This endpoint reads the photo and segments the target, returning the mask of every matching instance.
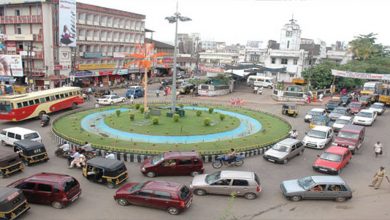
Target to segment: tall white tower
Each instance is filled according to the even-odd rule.
[[[301,37],[301,31],[300,27],[293,18],[289,19],[290,23],[285,24],[283,28],[281,29],[280,46],[280,50],[296,50],[296,51],[300,49]]]

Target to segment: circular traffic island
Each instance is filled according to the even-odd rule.
[[[177,114],[172,115],[169,105],[156,105],[150,106],[149,112],[145,112],[141,105],[122,105],[91,109],[63,116],[53,122],[53,130],[56,135],[61,138],[77,144],[82,144],[87,141],[97,148],[107,150],[143,154],[155,154],[168,151],[186,151],[195,150],[203,154],[217,154],[224,153],[234,148],[238,151],[246,151],[268,146],[286,137],[291,127],[287,122],[280,118],[267,113],[241,108],[218,106],[207,107],[203,106],[183,106],[176,111]]]

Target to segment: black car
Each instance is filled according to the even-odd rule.
[[[350,103],[352,99],[351,100],[351,96],[345,95],[347,96],[343,96],[339,99],[341,100],[341,104],[342,106],[346,106]]]
[[[179,90],[180,94],[188,94],[194,91],[195,89],[195,85],[190,83],[183,83],[185,84],[181,84],[181,87],[180,85]]]
[[[326,111],[329,112],[333,111],[336,107],[340,106],[341,102],[341,100],[330,100],[325,106]]]

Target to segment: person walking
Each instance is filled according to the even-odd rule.
[[[373,189],[379,189],[380,186],[382,182],[384,177],[385,177],[385,170],[383,166],[381,166],[379,170],[376,172],[374,176],[371,184],[368,186],[373,187],[375,188]],[[389,182],[390,183],[388,176],[386,176],[386,178]]]
[[[382,155],[383,151],[383,146],[381,142],[379,141],[378,140],[374,146],[375,157],[378,157],[378,155]]]

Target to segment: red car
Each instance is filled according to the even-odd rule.
[[[348,164],[352,157],[352,155],[351,151],[347,148],[336,146],[332,146],[327,149],[321,156],[318,156],[318,159],[314,162],[313,167],[315,171],[333,174],[339,174],[341,170],[342,169]]]
[[[21,179],[7,186],[10,187],[14,187],[22,190],[24,195],[28,201],[28,202],[32,203],[47,204],[52,206],[55,208],[62,208],[68,205],[76,200],[80,197],[81,191],[79,183],[76,179],[71,176],[67,175],[51,173],[41,173],[33,175],[27,178]]]
[[[349,107],[351,113],[354,114],[358,114],[356,113],[360,112],[361,109],[363,109],[363,104],[361,102],[353,101],[355,102],[351,102],[348,106],[348,109]]]
[[[120,206],[125,206],[129,204],[143,206],[167,210],[169,214],[176,215],[187,208],[189,208],[192,202],[193,195],[189,188],[182,184],[172,182],[160,181],[146,181],[148,182],[136,183],[130,183],[126,184],[116,191],[114,198]]]

